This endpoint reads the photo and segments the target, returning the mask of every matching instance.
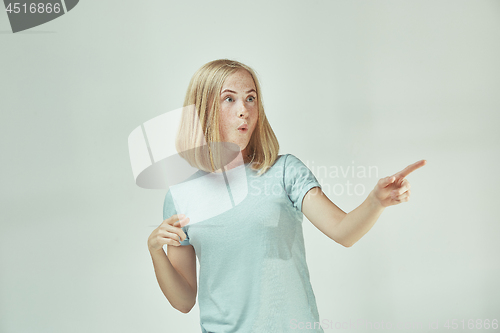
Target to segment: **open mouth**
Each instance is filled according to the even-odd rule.
[[[238,131],[241,133],[246,133],[248,130],[248,124],[244,123],[238,128]]]

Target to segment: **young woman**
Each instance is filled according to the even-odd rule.
[[[310,332],[323,332],[307,268],[302,230],[303,215],[332,240],[346,247],[350,247],[369,231],[385,208],[409,200],[410,184],[404,177],[427,162],[422,160],[391,176],[379,180],[374,189],[359,207],[347,214],[330,201],[321,190],[321,186],[310,170],[292,154],[278,155],[279,144],[264,112],[261,89],[254,70],[236,61],[224,59],[211,62],[200,68],[192,78],[186,94],[185,107],[194,105],[194,116],[199,123],[206,143],[205,150],[187,149],[178,153],[201,170],[178,188],[171,187],[165,198],[163,222],[149,237],[148,246],[160,288],[173,307],[186,314],[194,307],[198,293],[201,332],[288,332],[304,329]],[[178,147],[193,138],[192,129],[185,117],[178,136]],[[224,147],[215,145],[223,142],[237,145],[238,154],[224,153]],[[196,256],[200,264],[199,287],[197,282]],[[167,244],[167,255],[162,248]]]

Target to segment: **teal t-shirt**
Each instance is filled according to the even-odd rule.
[[[222,173],[208,173],[200,170],[187,181],[171,187],[166,194],[163,213],[164,220],[177,213],[190,217],[190,223],[182,228],[188,238],[180,244],[194,247],[199,262],[198,301],[200,312],[200,323],[202,332],[236,332],[240,333],[261,332],[296,332],[302,326],[306,332],[324,332],[319,326],[319,316],[306,262],[302,225],[303,215],[301,211],[303,197],[312,187],[322,187],[310,170],[295,155],[287,154],[278,157],[273,166],[259,177],[248,163]]]

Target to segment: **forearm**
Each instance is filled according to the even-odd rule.
[[[338,235],[339,243],[347,247],[350,247],[366,234],[373,226],[381,214],[384,210],[384,207],[374,197],[373,190],[363,203],[355,209],[344,216],[344,217],[336,226],[336,234]]]
[[[196,294],[184,277],[178,273],[169,260],[163,249],[156,251],[150,251],[157,280],[163,293],[173,307],[178,310],[184,313],[189,312],[196,302]]]

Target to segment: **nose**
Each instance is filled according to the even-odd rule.
[[[238,118],[247,118],[248,116],[248,111],[245,105],[245,103],[242,103],[240,107],[238,108],[238,112],[237,114]]]

